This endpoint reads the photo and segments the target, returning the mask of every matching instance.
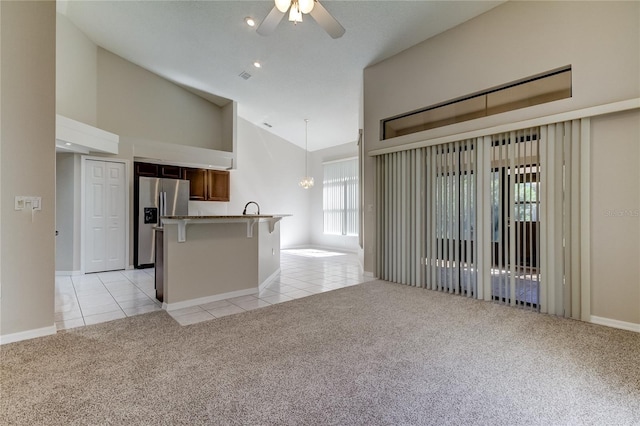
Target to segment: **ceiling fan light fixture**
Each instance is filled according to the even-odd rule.
[[[275,0],[275,5],[278,10],[283,13],[284,13],[288,10],[291,5],[291,0]]]
[[[294,3],[291,7],[290,9],[289,16],[288,20],[295,23],[302,22],[302,13],[301,13],[297,3]]]
[[[301,13],[306,14],[310,13],[313,10],[315,1],[313,0],[298,0],[298,8]]]

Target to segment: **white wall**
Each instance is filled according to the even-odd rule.
[[[55,41],[56,29],[55,2],[13,2],[1,1],[0,6],[0,37],[2,41],[0,55],[0,141],[0,183],[2,234],[0,240],[1,287],[0,332],[3,342],[54,333],[55,213]],[[42,210],[32,215],[30,210],[15,211],[14,200],[17,195],[42,196]]]
[[[280,221],[282,247],[287,248],[308,245],[310,240],[309,226],[310,208],[310,193],[298,186],[299,179],[304,175],[304,150],[293,144],[258,127],[243,119],[238,118],[238,170],[231,170],[231,200],[228,204],[228,214],[241,214],[245,204],[250,200],[258,202],[262,213],[293,214],[293,216],[285,218]]]
[[[314,178],[315,182],[314,186],[310,191],[311,195],[310,206],[310,217],[311,245],[315,247],[320,247],[334,249],[351,252],[357,252],[359,248],[358,237],[354,236],[328,235],[324,234],[323,199],[323,163],[325,162],[350,158],[357,156],[358,152],[357,142],[353,142],[312,152],[309,157],[311,174]]]

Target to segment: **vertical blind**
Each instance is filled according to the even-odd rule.
[[[358,218],[359,212],[358,206],[359,202],[358,191],[358,158],[333,162],[323,164],[323,202],[324,234],[345,235],[354,236],[358,235],[359,226],[359,222]]]
[[[377,216],[377,276],[385,280],[566,316],[580,318],[580,287],[578,283],[580,271],[580,160],[581,120],[572,121],[381,155],[376,159]]]
[[[474,139],[430,147],[426,151],[426,187],[430,189],[430,203],[427,203],[427,245],[425,253],[428,279],[426,284],[427,288],[458,294],[475,295],[477,291],[477,270],[474,257],[475,249],[473,236],[476,226],[475,166],[477,162]]]

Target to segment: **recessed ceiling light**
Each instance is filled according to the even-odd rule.
[[[245,20],[245,22],[248,26],[253,27],[257,24],[256,23],[254,19],[250,17],[246,17]]]
[[[262,66],[260,62],[256,61],[253,63],[254,67],[258,68],[262,68],[260,67]]]
[[[68,142],[64,144],[67,146],[71,146],[72,144]]]

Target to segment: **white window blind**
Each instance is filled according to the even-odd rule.
[[[358,236],[358,163],[356,158],[328,163],[323,164],[323,196],[324,234]]]

